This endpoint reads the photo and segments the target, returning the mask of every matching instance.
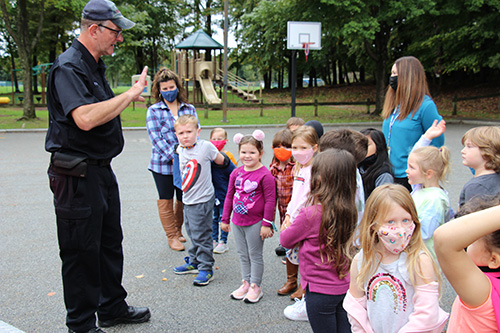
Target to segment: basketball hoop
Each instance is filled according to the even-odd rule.
[[[309,45],[316,44],[313,42],[304,42],[303,44],[302,42],[302,47],[304,50],[306,58],[306,62],[307,62],[309,53]]]

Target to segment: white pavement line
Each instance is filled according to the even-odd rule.
[[[5,333],[22,333],[24,332],[20,330],[0,320],[0,332]]]

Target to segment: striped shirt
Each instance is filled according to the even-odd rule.
[[[178,142],[177,138],[175,134],[174,125],[176,119],[163,101],[160,101],[150,106],[147,111],[146,125],[149,136],[152,143],[152,154],[148,169],[154,172],[165,175],[173,175],[173,161],[174,147]],[[190,114],[197,117],[196,111],[193,105],[189,104],[181,103],[178,112],[178,116],[186,114]]]

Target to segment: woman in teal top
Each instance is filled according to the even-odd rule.
[[[387,143],[390,159],[394,169],[394,181],[405,186],[411,192],[411,187],[408,183],[405,171],[407,167],[407,159],[414,145],[436,119],[441,120],[442,116],[438,113],[437,108],[430,95],[424,69],[419,60],[411,56],[398,58],[393,66],[382,113],[383,120],[383,130]],[[444,134],[432,140],[431,145],[441,147],[444,143]]]

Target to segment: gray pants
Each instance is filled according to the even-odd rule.
[[[233,233],[237,246],[237,250],[240,260],[242,276],[242,279],[250,283],[254,283],[260,287],[264,270],[263,249],[264,240],[262,240],[260,235],[261,223],[257,223],[250,226],[241,226],[233,225]]]
[[[190,259],[190,263],[197,264],[199,270],[207,271],[212,270],[215,261],[213,257],[212,228],[212,217],[215,198],[214,195],[210,200],[204,203],[189,205],[184,204],[184,223],[188,237],[191,239],[191,246],[188,251]]]

